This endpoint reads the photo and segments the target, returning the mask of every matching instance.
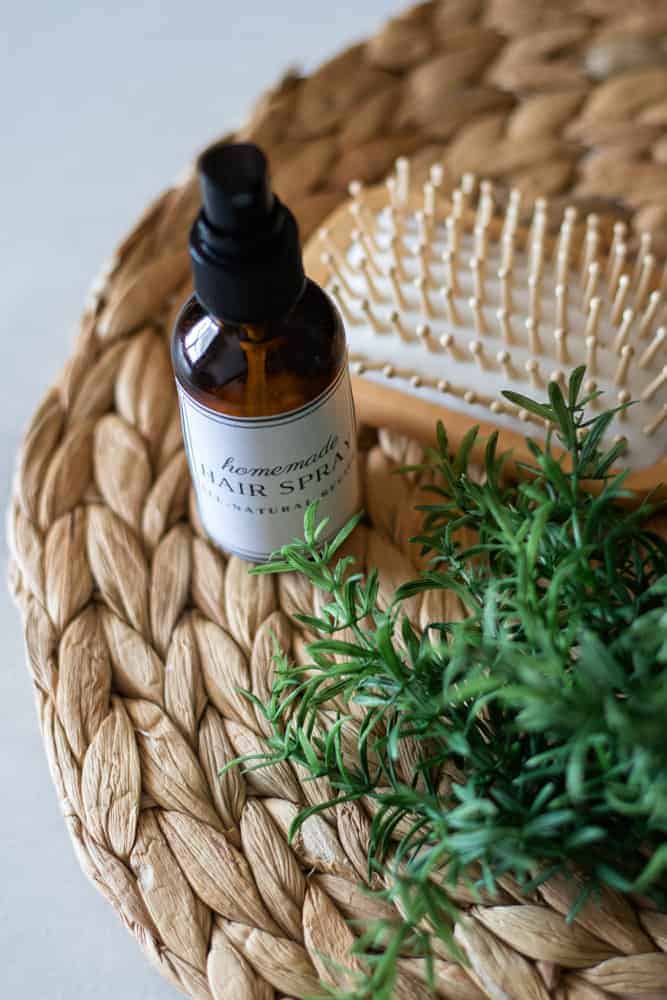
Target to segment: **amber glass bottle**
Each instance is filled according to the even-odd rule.
[[[172,350],[186,449],[204,527],[216,543],[253,561],[263,561],[277,548],[301,534],[305,508],[317,499],[320,516],[330,517],[327,535],[336,531],[359,505],[354,413],[348,372],[344,329],[338,311],[322,289],[304,276],[296,223],[289,211],[270,190],[265,156],[255,146],[221,144],[206,151],[199,164],[203,206],[192,230],[190,244],[196,293],[183,306],[173,334]]]

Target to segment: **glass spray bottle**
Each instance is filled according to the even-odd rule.
[[[251,561],[263,561],[276,549],[302,534],[304,513],[309,503],[317,499],[319,517],[330,517],[325,538],[336,532],[359,506],[355,417],[347,364],[345,334],[340,315],[324,291],[304,275],[296,220],[270,189],[266,158],[256,146],[245,144],[218,144],[205,152],[198,163],[203,205],[189,236],[195,293],[184,305],[173,331],[172,352],[186,450],[203,526],[216,544]]]

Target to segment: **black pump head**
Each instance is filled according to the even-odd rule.
[[[261,225],[270,214],[274,200],[269,181],[267,160],[263,153],[257,146],[250,144],[219,144],[208,149],[199,159],[199,172],[203,206],[203,211],[210,224],[221,230],[246,231]]]
[[[218,143],[202,153],[198,165],[203,206],[190,234],[190,250],[196,294],[207,311],[219,319],[239,323],[261,323],[284,315],[300,295],[305,282],[296,221],[291,213],[271,191],[267,159],[256,145]]]

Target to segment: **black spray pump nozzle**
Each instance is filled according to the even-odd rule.
[[[297,224],[292,214],[271,191],[267,159],[256,145],[220,143],[207,149],[199,159],[198,168],[203,206],[191,230],[190,245],[195,291],[204,308],[216,318],[237,323],[262,323],[283,316],[300,295],[305,283]]]
[[[263,224],[270,215],[275,200],[269,182],[268,164],[265,156],[257,146],[250,144],[219,144],[204,152],[199,161],[199,171],[204,215],[212,225],[222,230],[246,231]]]

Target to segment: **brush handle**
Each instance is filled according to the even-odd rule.
[[[505,467],[508,475],[515,477],[518,471],[517,463],[534,463],[534,458],[521,434],[505,428],[500,429],[492,423],[473,421],[463,414],[412,396],[407,406],[404,392],[352,375],[353,394],[358,422],[378,428],[387,427],[428,447],[437,446],[436,428],[439,421],[443,423],[452,451],[456,449],[472,426],[480,426],[480,435],[471,452],[472,461],[483,463],[486,440],[493,431],[499,431],[498,451],[511,450],[512,454]],[[667,458],[655,466],[632,473],[626,481],[627,488],[643,495],[652,489],[656,500],[667,500]],[[601,492],[600,481],[588,481],[585,486],[595,493]]]

